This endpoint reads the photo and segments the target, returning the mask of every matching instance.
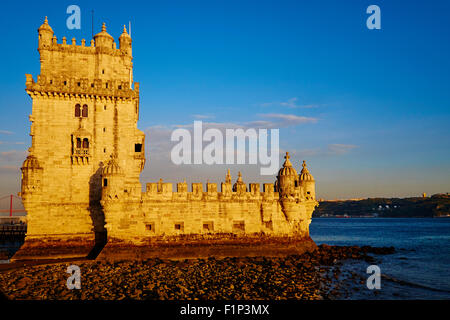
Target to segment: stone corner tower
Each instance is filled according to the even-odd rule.
[[[105,232],[103,211],[100,202],[102,195],[102,171],[112,156],[123,171],[123,188],[134,194],[142,192],[139,177],[145,163],[144,147],[146,135],[136,127],[139,116],[139,83],[133,83],[132,40],[125,27],[119,38],[119,49],[103,23],[102,29],[87,46],[84,38],[78,46],[74,37],[69,44],[65,36],[59,43],[46,18],[38,30],[38,49],[40,56],[40,73],[35,82],[32,75],[26,74],[26,91],[32,100],[31,125],[30,133],[32,140],[28,155],[22,166],[22,184],[21,193],[28,220],[28,227],[25,248],[32,243],[53,241],[61,243],[73,242],[77,245],[84,244],[88,247],[96,236]]]

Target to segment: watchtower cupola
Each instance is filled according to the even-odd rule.
[[[304,191],[306,199],[315,199],[315,182],[314,178],[310,173],[307,167],[306,162],[307,161],[303,160],[302,167],[303,167],[301,172],[299,176],[299,181]]]
[[[125,24],[123,28],[123,33],[120,35],[119,40],[119,46],[120,50],[124,52],[128,55],[131,56],[132,54],[132,41],[131,37],[127,32]]]
[[[106,29],[106,25],[104,22],[102,25],[102,31],[94,36],[95,44],[96,47],[99,48],[106,48],[113,49],[114,39],[110,34],[107,33]]]
[[[276,185],[278,190],[277,190],[280,194],[280,196],[290,196],[295,194],[295,188],[298,184],[298,176],[297,172],[290,161],[290,157],[289,152],[286,152],[285,159],[286,159],[284,163],[282,168],[279,170],[277,178]]]
[[[46,16],[43,24],[39,27],[38,31],[39,37],[38,49],[51,46],[54,33],[48,22],[47,16]]]

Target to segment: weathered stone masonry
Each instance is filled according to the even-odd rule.
[[[108,245],[116,243],[144,245],[153,239],[174,238],[189,235],[221,238],[225,235],[244,238],[254,235],[265,235],[271,237],[292,237],[298,239],[309,239],[309,227],[312,213],[317,205],[315,198],[315,181],[303,162],[303,170],[298,174],[290,162],[288,154],[274,184],[251,184],[247,187],[240,173],[236,182],[232,184],[229,171],[219,192],[216,184],[207,183],[205,191],[201,183],[192,183],[192,193],[185,182],[177,184],[177,191],[173,192],[172,183],[147,183],[146,191],[142,192],[139,176],[145,165],[145,134],[136,127],[139,116],[139,84],[133,81],[133,74],[131,38],[125,28],[119,38],[119,49],[103,24],[101,33],[96,34],[87,47],[84,38],[79,46],[73,38],[70,45],[64,37],[59,44],[46,18],[38,30],[41,71],[35,82],[31,75],[26,75],[26,91],[32,99],[31,130],[32,143],[22,167],[22,187],[21,194],[28,218],[28,230],[25,244],[14,258],[75,256],[86,255],[107,233]]]

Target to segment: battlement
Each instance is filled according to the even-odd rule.
[[[101,53],[106,54],[113,56],[128,56],[130,52],[123,48],[117,48],[117,43],[113,40],[111,47],[99,46],[95,46],[95,40],[93,39],[90,40],[90,44],[86,45],[86,40],[82,39],[79,45],[76,42],[76,38],[71,39],[70,43],[67,43],[67,39],[63,35],[61,43],[57,43],[57,37],[53,36],[50,43],[45,43],[38,49],[43,50],[58,51],[67,53],[84,54],[93,54],[93,55]]]
[[[216,183],[206,183],[206,190],[203,189],[203,183],[191,183],[192,191],[188,193],[188,186],[186,182],[176,183],[177,191],[173,192],[173,183],[163,183],[160,179],[160,182],[146,184],[146,191],[143,195],[143,199],[152,200],[193,201],[224,200],[252,200],[256,201],[265,200],[270,201],[279,199],[279,193],[274,191],[274,183],[267,183],[263,184],[263,192],[260,192],[260,184],[256,183],[249,183],[249,191],[242,192],[238,191],[232,191],[232,185],[229,183],[221,182],[221,192],[218,191],[218,187]]]
[[[53,95],[58,94],[66,95],[68,94],[101,97],[116,97],[125,99],[138,98],[139,96],[139,83],[134,81],[134,90],[131,86],[129,81],[113,80],[95,79],[91,80],[86,78],[68,78],[61,76],[54,76],[38,75],[36,83],[31,75],[26,73],[26,89],[29,94],[38,93],[38,94],[45,93]]]
[[[65,36],[62,37],[62,42],[58,44],[57,38],[54,34],[53,30],[48,23],[47,17],[46,16],[44,22],[38,30],[39,38],[39,44],[38,49],[39,51],[44,50],[63,51],[73,53],[96,54],[100,53],[112,55],[131,56],[131,38],[124,25],[123,32],[119,38],[119,49],[113,37],[106,32],[106,25],[103,23],[101,32],[95,35],[93,39],[90,40],[90,45],[86,47],[86,40],[82,38],[80,46],[76,44],[76,38],[72,38],[70,43],[66,43],[68,42]]]
[[[46,18],[44,22],[38,30],[38,48],[41,58],[41,70],[40,74],[51,80],[60,77],[81,79],[85,78],[92,82],[96,79],[107,80],[117,80],[132,83],[132,40],[125,27],[118,40],[118,46],[113,37],[106,32],[106,26],[103,22],[102,31],[96,34],[87,46],[86,40],[82,38],[80,46],[74,37],[69,41],[66,37],[62,37],[62,42],[58,43],[57,39]]]

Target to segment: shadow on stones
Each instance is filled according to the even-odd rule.
[[[95,259],[103,249],[107,242],[107,231],[105,227],[105,220],[104,213],[102,207],[100,203],[102,190],[102,180],[101,176],[104,165],[103,162],[100,162],[99,167],[95,173],[91,177],[89,183],[89,206],[90,216],[92,220],[93,225],[93,229],[95,233],[95,245],[87,256],[88,259]]]

